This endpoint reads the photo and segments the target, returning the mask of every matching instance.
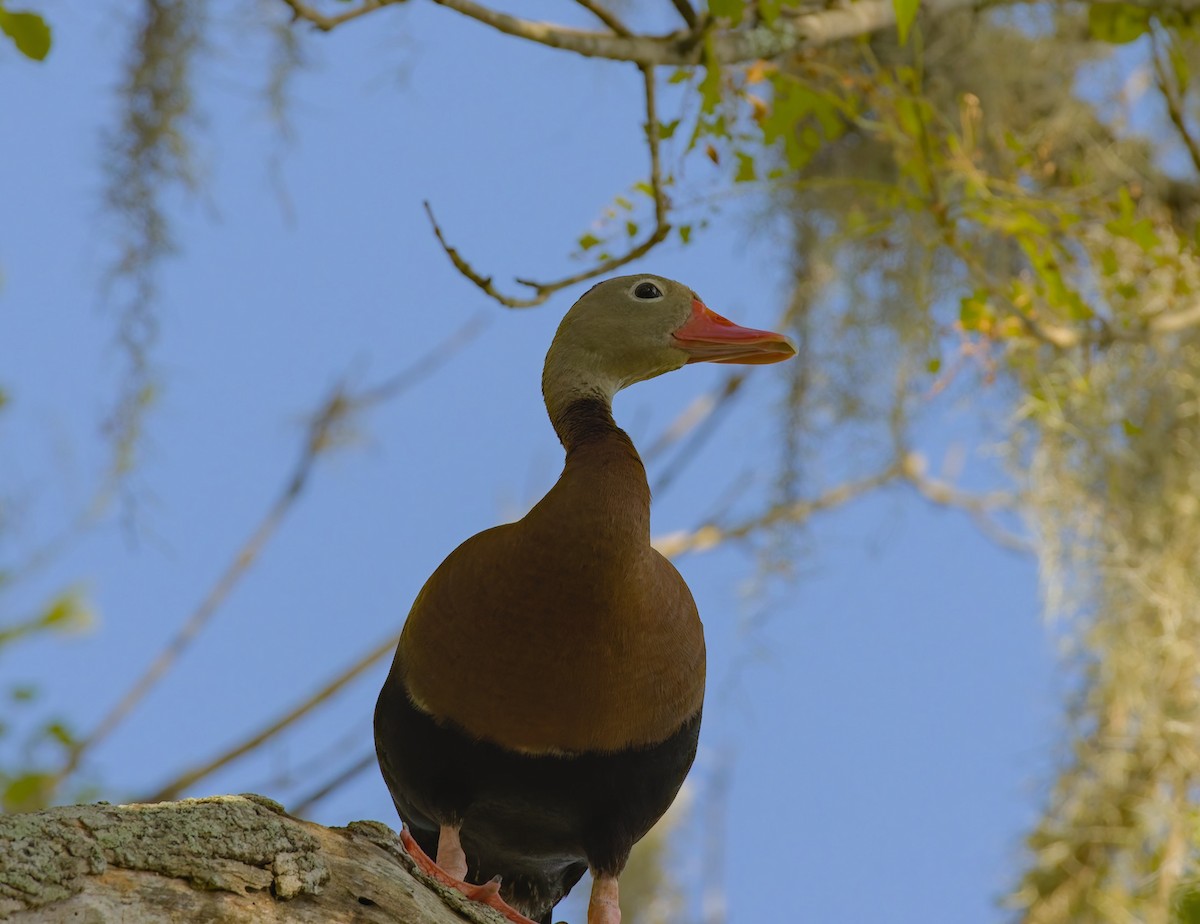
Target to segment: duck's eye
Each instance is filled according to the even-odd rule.
[[[659,288],[654,284],[650,282],[642,282],[635,287],[633,294],[638,298],[647,300],[660,298],[664,295]]]

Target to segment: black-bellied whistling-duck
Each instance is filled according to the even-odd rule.
[[[630,439],[613,421],[610,402],[619,389],[697,361],[764,363],[788,359],[796,351],[782,335],[740,327],[709,310],[689,287],[656,275],[613,278],[592,288],[564,316],[547,355],[542,380],[548,414],[567,454],[564,471],[550,492],[521,520],[484,531],[463,543],[436,569],[415,600],[375,711],[375,738],[380,767],[400,815],[412,830],[406,843],[431,874],[523,921],[522,915],[547,924],[554,906],[590,867],[594,879],[588,924],[618,924],[618,879],[632,847],[669,808],[696,754],[705,679],[704,634],[691,593],[676,569],[650,546],[650,494],[643,465]]]

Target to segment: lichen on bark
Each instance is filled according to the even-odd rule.
[[[185,880],[195,888],[240,893],[269,889],[276,898],[287,899],[303,894],[318,894],[329,876],[316,839],[272,801],[255,796],[221,796],[173,803],[121,806],[103,804],[57,808],[36,814],[0,816],[0,917],[62,901],[81,891],[87,876],[105,874],[110,868],[154,873]]]

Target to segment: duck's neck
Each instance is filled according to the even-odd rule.
[[[552,420],[556,431],[566,450],[566,463],[562,475],[550,495],[567,502],[576,520],[596,520],[588,525],[590,529],[630,531],[648,544],[650,492],[643,464],[629,436],[614,423],[609,400],[598,397],[580,397],[561,407]]]

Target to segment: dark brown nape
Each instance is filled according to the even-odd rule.
[[[574,400],[551,422],[568,454],[574,449],[596,441],[616,438],[626,443],[631,451],[636,451],[628,435],[616,425],[609,402],[599,397],[588,397]]]

